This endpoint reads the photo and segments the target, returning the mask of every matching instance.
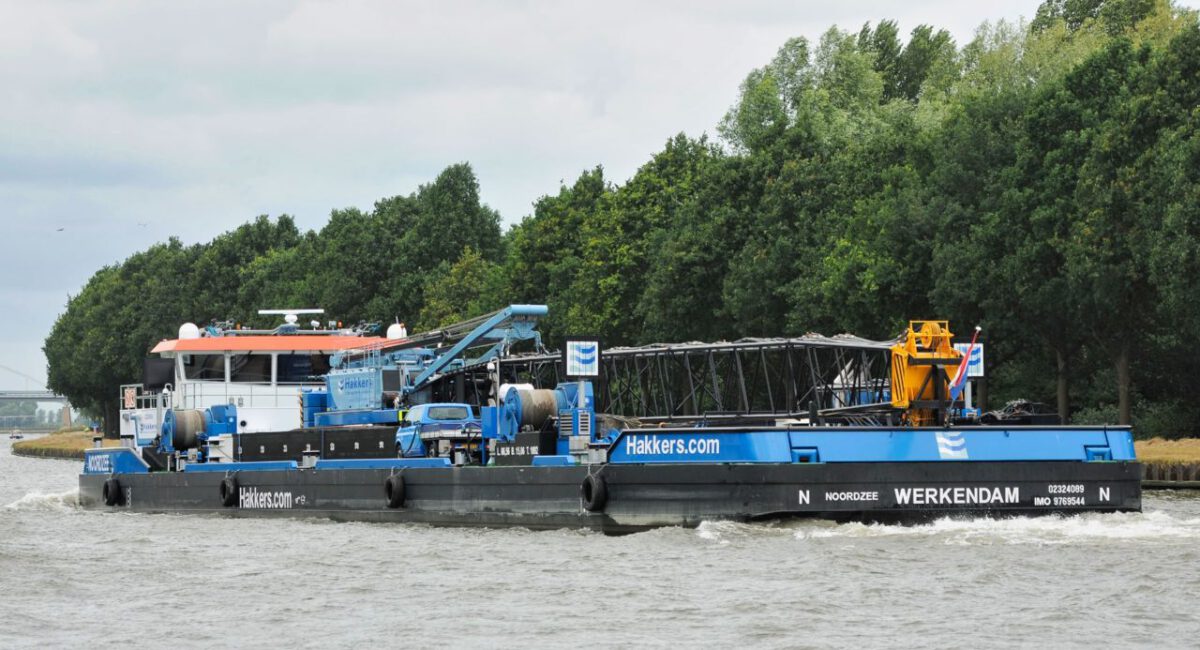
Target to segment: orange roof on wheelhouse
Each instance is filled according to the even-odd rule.
[[[385,341],[383,337],[372,337],[325,335],[237,335],[233,336],[204,337],[192,339],[178,339],[162,340],[150,352],[155,353],[204,353],[233,352],[318,352],[331,353],[365,346]]]

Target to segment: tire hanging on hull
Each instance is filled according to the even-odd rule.
[[[119,481],[115,478],[109,478],[104,483],[102,489],[102,497],[105,505],[110,506],[120,505],[122,501],[122,491]]]
[[[384,485],[387,504],[387,508],[397,509],[404,506],[406,495],[405,483],[402,474],[393,474],[387,478]]]
[[[236,478],[232,477],[226,477],[221,481],[220,488],[220,492],[221,502],[224,507],[231,507],[236,504],[238,496],[238,484]]]
[[[606,483],[603,477],[598,474],[593,475],[588,475],[581,484],[580,490],[583,507],[590,512],[602,512],[608,499]]]

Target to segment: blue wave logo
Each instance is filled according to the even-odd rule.
[[[574,349],[575,354],[573,358],[575,362],[584,365],[590,365],[596,363],[596,358],[597,346],[593,344],[589,346],[580,346]]]
[[[959,431],[938,431],[936,434],[936,440],[940,458],[946,460],[959,460],[968,459],[968,454],[966,442],[963,432]]]
[[[588,345],[577,344],[571,346],[570,350],[572,363],[582,367],[593,366],[597,363],[598,344],[592,343]]]
[[[983,351],[982,347],[977,346],[971,351],[971,355],[967,365],[971,366],[979,366],[982,362]]]

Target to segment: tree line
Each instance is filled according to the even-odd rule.
[[[1053,404],[1067,422],[1132,422],[1140,436],[1200,434],[1200,403],[1187,386],[1200,355],[1193,343],[1200,328],[1195,279],[1200,271],[1200,27],[1195,14],[1163,0],[1048,0],[1029,23],[986,23],[960,48],[946,31],[922,24],[903,39],[895,22],[886,20],[851,32],[832,27],[816,42],[790,38],[771,61],[748,74],[713,138],[676,135],[626,182],[613,182],[599,165],[537,200],[531,213],[502,233],[500,215],[480,201],[478,181],[468,163],[453,165],[411,194],[381,199],[369,210],[335,210],[320,231],[300,232],[291,217],[260,217],[207,243],[185,246],[174,238],[99,270],[69,302],[45,342],[50,387],[96,413],[115,408],[116,386],[136,380],[147,348],[184,322],[226,318],[261,326],[258,308],[317,305],[344,320],[406,321],[411,332],[459,320],[511,303],[534,302],[551,306],[541,329],[550,342],[570,332],[600,333],[610,345],[841,332],[890,339],[912,318],[946,318],[960,334],[982,324],[987,342],[990,402],[1025,397]]]

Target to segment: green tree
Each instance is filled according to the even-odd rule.
[[[140,379],[141,361],[153,343],[172,335],[181,323],[193,319],[188,272],[197,254],[197,248],[185,249],[178,240],[173,239],[130,257],[122,265],[106,267],[94,275],[78,296],[69,299],[66,311],[58,318],[43,348],[48,362],[48,388],[65,396],[76,406],[100,415],[109,434],[116,433],[117,389],[123,383],[135,383]]]
[[[246,279],[245,270],[252,262],[277,250],[288,250],[298,245],[301,237],[291,216],[283,215],[273,222],[268,216],[264,215],[231,231],[220,235],[201,248],[187,278],[192,286],[191,294],[197,308],[206,310],[209,317],[247,322],[255,320],[256,309],[289,307],[293,305],[247,305],[240,301],[240,290]]]
[[[502,277],[499,265],[484,259],[476,249],[466,247],[457,261],[452,264],[447,264],[444,270],[430,276],[424,291],[425,303],[420,313],[418,330],[425,331],[438,328],[490,312],[503,307]]]
[[[657,251],[650,246],[661,232],[677,228],[679,210],[690,198],[703,174],[704,165],[716,154],[705,139],[692,140],[681,134],[672,139],[618,191],[611,193],[608,201],[581,223],[580,266],[571,284],[572,301],[567,314],[568,328],[580,332],[604,332],[610,344],[638,343],[644,330],[643,317],[637,306],[645,288],[645,284],[632,279],[646,277]]]
[[[1098,23],[1108,34],[1116,36],[1125,32],[1154,11],[1159,4],[1156,0],[1046,0],[1039,7],[1031,24],[1032,30],[1037,31],[1049,28],[1060,21],[1071,31],[1079,30],[1093,23]]]
[[[504,266],[505,285],[512,302],[546,304],[550,309],[548,317],[541,321],[540,329],[546,341],[553,342],[567,333],[568,326],[566,318],[576,298],[571,291],[574,280],[582,264],[583,224],[599,212],[610,198],[610,189],[599,166],[580,175],[571,187],[562,186],[556,196],[544,196],[536,202],[534,214],[512,228],[507,237],[508,251]]]

